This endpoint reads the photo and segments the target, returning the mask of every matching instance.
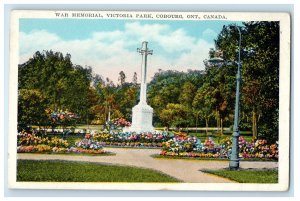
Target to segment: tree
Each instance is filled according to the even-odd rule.
[[[126,77],[125,73],[123,72],[125,71],[120,71],[118,81],[120,81],[121,86],[124,85]]]
[[[124,85],[121,90],[120,88],[118,92],[118,97],[117,97],[119,105],[119,109],[122,113],[123,114],[125,119],[130,120],[131,120],[132,110],[133,107],[137,104],[138,96],[138,89],[136,85],[128,83],[126,86]]]
[[[44,109],[48,108],[52,111],[59,111],[57,110],[77,112],[82,121],[87,117],[87,113],[89,110],[88,95],[89,88],[92,80],[92,71],[90,67],[84,68],[78,65],[73,65],[71,61],[71,55],[67,54],[65,57],[61,52],[46,51],[41,52],[37,52],[26,62],[19,65],[19,74],[18,85],[19,91],[23,89],[40,91],[47,98],[45,106],[43,105]],[[27,118],[31,119],[28,115]]]
[[[189,70],[186,72],[182,72],[171,70],[166,71],[158,70],[148,87],[147,95],[149,104],[153,107],[154,111],[153,119],[154,121],[154,125],[163,126],[164,124],[159,115],[162,110],[170,103],[183,105],[187,110],[187,123],[186,125],[190,126],[194,126],[195,124],[193,117],[192,105],[193,99],[198,88],[202,86],[204,79],[205,75],[205,71],[193,70]]]
[[[112,114],[111,118],[114,119],[122,118],[125,116],[122,114],[123,113],[118,110],[115,110]]]
[[[195,96],[196,90],[197,90],[195,86],[191,82],[187,80],[187,82],[186,80],[181,88],[181,92],[178,99],[179,103],[186,108],[187,116],[186,118],[187,122],[186,126],[194,126],[195,124],[193,113],[192,103]]]
[[[132,78],[132,83],[135,85],[137,85],[137,74],[138,73],[134,72],[133,79]]]
[[[118,105],[118,101],[116,100],[117,96],[117,88],[112,81],[107,78],[105,83],[99,83],[96,88],[98,95],[100,99],[100,103],[101,103],[98,108],[99,111],[99,108],[101,112],[105,114],[100,116],[104,119],[102,119],[101,122],[106,122],[109,114],[109,111],[112,110],[119,109]]]
[[[18,123],[21,124],[35,125],[40,126],[38,127],[43,126],[47,123],[49,119],[48,118],[45,110],[47,97],[40,91],[36,89],[21,89],[20,91],[19,89],[18,104]]]
[[[91,90],[90,88],[90,84],[92,80],[91,73],[92,72],[91,68],[83,68],[82,66],[76,65],[75,64],[74,69],[75,70],[70,71],[68,76],[67,77],[68,82],[66,85],[66,87],[64,95],[62,98],[62,105],[67,109],[72,111],[76,113],[81,117],[82,121],[88,121],[89,111],[90,106],[91,108],[91,103],[89,99]],[[80,93],[77,92],[80,91]]]
[[[176,104],[170,103],[166,106],[167,107],[160,112],[160,117],[163,122],[167,125],[167,127],[173,126],[177,128],[178,128],[181,126],[185,126],[187,123],[187,110],[183,105],[179,104]]]
[[[251,115],[252,123],[252,138],[255,139],[257,138],[258,133],[257,126],[257,122],[262,113],[263,107],[262,109],[262,105],[259,104],[259,106],[257,103],[261,102],[261,85],[262,85],[259,80],[249,80],[248,82],[244,84],[243,91],[242,93],[244,94],[242,98],[244,99],[242,99],[245,104],[244,109],[250,111],[248,112],[253,114]]]
[[[254,111],[257,111],[260,118],[255,118],[258,120],[257,125],[258,133],[256,134],[260,137],[266,138],[270,141],[275,142],[278,138],[279,94],[279,22],[249,22],[245,23],[246,29],[249,34],[247,34],[246,39],[249,51],[245,65],[245,82],[257,81],[259,85],[256,85],[259,93],[259,98],[255,105]]]
[[[213,108],[214,102],[212,91],[213,93],[212,87],[207,83],[205,83],[202,87],[198,89],[196,94],[193,100],[193,102],[192,104],[196,118],[196,122],[197,122],[198,122],[198,115],[200,114],[203,118],[205,120],[206,132],[206,136],[208,133],[208,124],[209,120],[213,113]],[[198,126],[198,124],[196,123],[196,126]]]
[[[191,83],[192,82],[186,81],[181,88],[181,92],[179,96],[179,102],[188,108],[191,108],[192,106],[192,105],[196,90],[196,87]]]
[[[204,79],[204,83],[201,88],[204,88],[198,91],[200,94],[202,90],[209,95],[205,95],[209,99],[211,106],[211,110],[212,108],[211,114],[214,114],[215,118],[217,122],[217,127],[219,131],[220,129],[220,134],[223,135],[223,131],[224,123],[230,119],[231,114],[233,114],[234,103],[235,93],[235,72],[236,66],[229,64],[223,63],[221,66],[220,63],[206,63],[206,68],[205,72],[206,72]],[[199,106],[196,99],[194,103],[194,106],[199,108]],[[204,104],[199,97],[200,105]]]
[[[87,98],[88,106],[89,108],[87,112],[88,114],[88,118],[91,122],[91,124],[99,124],[100,122],[96,120],[99,120],[99,113],[100,113],[98,109],[99,109],[98,105],[100,104],[100,97],[99,97],[97,92],[95,88],[94,87],[90,87],[88,91]]]
[[[274,142],[278,139],[278,119],[279,97],[279,23],[274,21],[261,21],[259,22],[248,22],[241,28],[242,36],[242,45],[241,50],[243,87],[242,90],[244,93],[242,96],[242,110],[249,110],[252,114],[252,124],[253,136],[257,136],[262,137]],[[230,63],[237,60],[238,31],[230,26],[224,26],[222,30],[215,41],[216,49],[223,52],[223,59]],[[251,97],[256,94],[259,97]]]

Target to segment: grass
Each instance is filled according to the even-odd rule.
[[[154,170],[149,169],[132,167],[128,166],[121,166],[107,165],[96,163],[80,162],[58,161],[46,161],[24,160],[17,160],[17,181],[24,181],[47,182],[163,182],[161,183],[170,182],[180,182],[180,181],[170,176]]]
[[[103,126],[101,125],[93,125],[81,124],[83,125],[78,125],[77,124],[76,129],[88,129],[99,130],[103,129]],[[68,128],[70,128],[69,126]]]
[[[177,159],[192,160],[204,160],[208,161],[206,160],[211,161],[229,161],[229,159],[215,158],[201,158],[199,157],[195,158],[197,157],[192,158],[194,157],[190,157],[174,156],[164,156],[156,154],[152,155],[151,156],[151,157],[159,159]]]
[[[70,135],[66,137],[67,142],[68,140],[69,145],[74,146],[76,142],[81,140],[85,137],[73,135]]]
[[[197,137],[203,142],[209,137],[210,137],[214,140],[215,144],[216,142],[218,145],[221,140],[226,138],[229,137],[231,138],[232,134],[232,132],[230,132],[226,131],[221,137],[219,134],[217,134],[210,132],[208,132],[207,136],[205,132],[197,132],[199,133],[193,132],[189,132],[189,135],[192,135]],[[240,134],[246,141],[251,142],[252,140],[252,135],[250,131],[241,131]]]
[[[263,169],[257,170],[247,169],[242,169],[235,171],[231,171],[228,169],[224,169],[222,170],[200,170],[203,171],[203,172],[219,176],[224,177],[237,182],[242,183],[278,183],[278,170],[276,169]]]
[[[229,161],[229,159],[225,158],[209,158],[193,157],[176,156],[164,156],[157,154],[153,154],[155,155],[151,155],[151,157],[159,159],[177,159],[194,160],[201,160],[218,161]],[[240,159],[240,161],[247,161],[264,162],[268,161],[271,162],[276,162],[278,161],[274,159],[270,159],[254,158],[250,158],[246,159]]]

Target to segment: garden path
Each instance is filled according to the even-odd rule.
[[[18,159],[48,160],[58,160],[81,161],[103,163],[107,163],[117,165],[126,165],[154,169],[162,172],[178,179],[184,182],[193,183],[230,183],[234,182],[224,178],[201,172],[201,169],[220,169],[228,167],[228,161],[189,160],[181,159],[162,159],[152,158],[151,155],[160,153],[160,149],[140,149],[118,148],[107,148],[106,146],[105,150],[116,153],[116,155],[108,156],[82,156],[66,155],[32,154],[18,154]],[[278,167],[278,162],[248,162],[240,161],[240,168],[274,168]]]

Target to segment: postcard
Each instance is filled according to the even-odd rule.
[[[217,191],[287,191],[289,187],[290,81],[290,37],[291,29],[289,13],[243,12],[164,12],[132,11],[13,10],[11,14],[10,42],[9,91],[9,144],[8,171],[9,189],[78,189],[101,190],[162,190]]]

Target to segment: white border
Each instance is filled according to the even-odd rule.
[[[179,190],[232,191],[284,191],[288,190],[289,180],[289,129],[290,123],[289,119],[290,85],[290,16],[286,13],[273,13],[253,12],[249,13],[241,12],[214,12],[204,13],[202,12],[192,13],[201,15],[208,14],[219,14],[227,16],[226,20],[255,21],[265,20],[268,21],[280,21],[280,96],[279,105],[280,109],[279,124],[279,131],[280,135],[279,140],[280,145],[279,150],[280,155],[279,160],[279,184],[219,184],[195,183],[173,184],[153,184],[129,183],[125,184],[117,183],[68,183],[24,182],[16,182],[14,178],[16,178],[16,149],[15,145],[16,139],[17,117],[17,91],[18,55],[18,41],[19,27],[18,20],[23,17],[32,18],[51,18],[55,17],[54,11],[35,11],[13,11],[11,16],[10,49],[9,95],[9,166],[8,170],[9,176],[9,188],[26,189],[101,189],[106,190],[110,189],[119,190]],[[185,16],[192,12],[182,12],[181,14]],[[129,12],[132,13],[152,13],[150,12]],[[102,13],[108,12],[113,14],[113,11],[102,11]],[[164,14],[167,12],[154,12]],[[73,11],[62,11],[71,13]],[[120,14],[120,11],[115,12]],[[123,18],[117,18],[121,20]]]

